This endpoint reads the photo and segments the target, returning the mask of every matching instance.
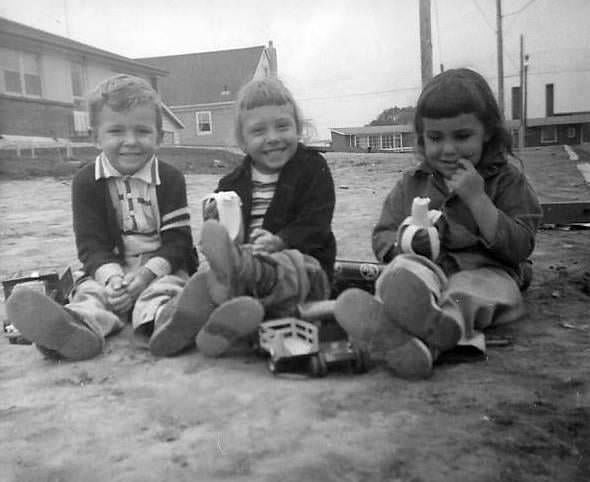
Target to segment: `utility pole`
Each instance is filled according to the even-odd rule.
[[[520,38],[520,100],[520,117],[519,140],[519,148],[521,149],[525,147],[526,126],[525,119],[525,98],[524,91],[525,87],[524,74],[525,73],[524,66],[524,37],[521,33]]]
[[[505,109],[504,100],[504,77],[503,54],[503,41],[502,18],[502,7],[501,0],[496,0],[496,12],[497,34],[497,58],[498,92],[498,102],[501,114],[504,116]]]
[[[421,71],[422,87],[431,80],[433,76],[432,55],[431,26],[431,4],[430,0],[420,0],[419,9],[420,31],[421,66]]]
[[[523,118],[524,144],[526,145],[527,120],[528,102],[527,103],[528,94],[528,77],[529,55],[524,53],[524,61],[523,68],[524,72],[523,74],[524,80],[523,111]],[[524,45],[523,50],[524,52]]]

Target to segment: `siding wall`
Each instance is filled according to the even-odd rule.
[[[71,104],[32,99],[13,98],[6,96],[0,96],[0,134],[16,135],[66,138],[73,135],[72,105]]]
[[[180,143],[184,145],[219,146],[235,146],[236,144],[233,133],[233,128],[234,114],[233,105],[225,105],[221,106],[205,106],[179,110],[175,108],[171,109],[184,125],[184,129],[180,131]],[[207,111],[211,112],[212,129],[212,133],[207,135],[198,135],[196,124],[196,112]]]
[[[30,40],[19,42],[13,38],[6,40],[0,34],[0,46],[14,50],[38,54],[41,78],[41,98],[26,97],[0,92],[0,134],[32,136],[70,138],[75,135],[73,117],[74,103],[71,74],[71,61],[83,62],[86,67],[86,91],[92,89],[101,81],[117,72],[113,67],[104,62],[85,59],[79,55],[65,51],[59,52],[42,48]],[[75,109],[82,110],[82,106]]]

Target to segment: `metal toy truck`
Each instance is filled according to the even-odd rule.
[[[259,326],[259,348],[268,355],[268,367],[271,373],[276,374],[282,371],[290,371],[305,365],[309,374],[314,377],[322,377],[327,375],[329,365],[347,365],[356,373],[363,373],[367,371],[370,361],[368,351],[352,344],[343,330],[332,317],[334,300],[325,301],[308,303],[299,306],[298,317],[281,318],[264,322]]]

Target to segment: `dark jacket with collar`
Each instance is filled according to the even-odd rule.
[[[520,277],[520,264],[528,258],[534,249],[536,230],[542,216],[542,211],[537,197],[523,172],[500,153],[483,160],[475,167],[484,180],[484,190],[499,211],[498,225],[495,238],[491,243],[484,239],[469,209],[458,196],[449,193],[443,178],[423,161],[416,167],[404,173],[384,202],[379,220],[373,231],[372,243],[375,255],[381,262],[389,262],[392,255],[397,253],[395,246],[398,228],[404,219],[410,215],[413,199],[418,196],[430,198],[430,209],[439,209],[443,214],[437,223],[441,243],[440,254],[436,261],[448,275],[460,270],[474,269],[486,266],[501,267],[518,281]]]
[[[296,249],[317,259],[331,279],[336,252],[336,242],[331,227],[335,203],[335,191],[332,176],[326,161],[322,155],[300,144],[295,154],[281,170],[274,195],[266,213],[262,228],[281,237],[288,249]],[[248,230],[252,205],[252,178],[251,173],[252,159],[247,155],[240,166],[219,181],[217,191],[235,191],[241,198],[245,232]]]
[[[99,267],[108,263],[117,263],[123,265],[125,257],[124,248],[116,212],[111,200],[106,179],[95,180],[95,163],[88,163],[74,177],[72,185],[72,201],[74,232],[78,256],[87,275],[93,276]],[[198,261],[193,246],[193,241],[190,226],[183,226],[161,231],[162,246],[150,255],[164,257],[170,264],[173,272],[182,269],[191,274],[196,270]],[[159,160],[158,165],[161,183],[156,188],[160,219],[179,209],[187,208],[186,184],[183,174],[174,167]],[[186,221],[189,213],[179,213],[178,218],[168,216],[167,223]]]

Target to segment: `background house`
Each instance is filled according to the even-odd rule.
[[[237,49],[136,59],[140,62],[166,71],[170,74],[160,80],[160,92],[164,101],[186,127],[180,134],[180,143],[187,145],[214,146],[236,146],[233,133],[234,107],[236,96],[241,86],[252,79],[277,75],[277,54],[273,45],[270,41],[268,45]]]
[[[506,112],[507,123],[512,132],[514,144],[518,146],[518,136],[521,125],[525,125],[525,146],[535,146],[557,144],[577,144],[590,142],[590,75],[583,71],[541,72],[534,75],[528,75],[528,68],[524,89],[514,80],[509,86],[510,98],[510,108]],[[522,89],[524,93],[524,103],[522,96]]]
[[[59,138],[82,141],[90,139],[88,117],[83,101],[88,90],[104,79],[117,73],[126,73],[145,78],[157,89],[161,77],[167,74],[164,70],[63,37],[29,27],[0,17],[0,135],[6,138],[13,136]],[[182,122],[165,106],[163,119],[165,142],[171,143],[179,139],[178,133],[183,127]]]
[[[379,151],[392,152],[405,152],[413,150],[414,146],[415,138],[412,125],[385,125],[383,126],[372,126],[341,128],[335,128],[331,129],[332,150],[339,152],[375,152]]]

